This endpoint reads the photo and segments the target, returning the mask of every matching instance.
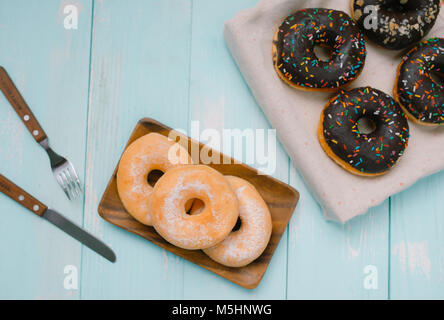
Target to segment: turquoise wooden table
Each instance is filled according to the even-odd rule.
[[[97,213],[98,203],[132,129],[141,117],[152,117],[171,127],[189,129],[191,121],[199,121],[201,129],[246,128],[270,128],[269,124],[254,99],[226,48],[222,34],[223,23],[238,11],[255,5],[256,0],[124,0],[0,0],[0,64],[6,68],[45,129],[54,148],[73,162],[85,185],[84,200],[76,202],[68,201],[51,174],[47,156],[33,140],[4,97],[0,94],[0,172],[108,243],[117,252],[117,264],[111,264],[48,224],[27,212],[4,196],[0,196],[1,219],[0,228],[0,298],[56,299],[106,299],[110,298],[161,299],[237,298],[254,299],[342,298],[361,299],[444,298],[444,173],[435,174],[343,226],[323,219],[320,208],[304,184],[282,147],[278,146],[276,177],[300,190],[301,200],[260,286],[254,290],[243,289],[102,220]]]

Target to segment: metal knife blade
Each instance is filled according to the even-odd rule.
[[[47,209],[42,217],[72,237],[99,254],[111,262],[116,262],[116,256],[114,252],[107,245],[97,238],[88,232],[78,226],[73,222],[63,216],[57,212],[51,209]]]

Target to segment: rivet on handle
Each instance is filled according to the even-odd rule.
[[[0,66],[0,89],[8,100],[23,122],[36,141],[39,142],[47,138],[45,133],[35,117],[31,110],[8,74],[4,68]]]

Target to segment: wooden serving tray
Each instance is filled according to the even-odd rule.
[[[107,221],[130,232],[134,233],[171,252],[206,269],[211,271],[228,280],[248,289],[255,288],[261,280],[276,248],[287,226],[299,199],[299,193],[292,187],[272,177],[264,175],[258,175],[257,170],[244,164],[238,164],[231,160],[229,164],[224,164],[221,160],[221,164],[210,164],[210,166],[225,175],[232,175],[240,177],[248,181],[254,185],[269,207],[273,223],[271,239],[263,254],[256,260],[247,266],[239,268],[226,267],[212,260],[200,250],[188,250],[177,247],[167,242],[157,233],[153,227],[146,226],[138,222],[129,215],[122,204],[118,195],[116,179],[117,165],[100,202],[98,209],[100,216]],[[167,136],[172,129],[152,119],[145,118],[139,121],[128,142],[126,147],[135,140],[144,135],[154,132]],[[196,146],[196,141],[189,139],[189,153],[192,145]],[[212,149],[213,154],[233,160]],[[204,144],[199,144],[199,151],[203,148]],[[186,138],[183,134],[177,133],[181,137]]]

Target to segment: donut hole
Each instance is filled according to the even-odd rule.
[[[196,215],[201,213],[205,208],[205,203],[201,199],[195,198],[193,198],[186,201],[185,206],[185,212],[189,215]]]
[[[235,225],[232,230],[232,232],[238,231],[241,227],[242,223],[241,219],[238,216],[237,221]]]
[[[357,127],[360,134],[369,134],[375,131],[376,127],[376,124],[374,120],[368,117],[362,117],[364,118],[360,118],[357,123]]]
[[[324,45],[315,44],[313,51],[318,60],[320,60],[326,62],[330,60],[332,58],[333,54],[333,50],[331,47]]]
[[[156,169],[149,172],[147,176],[147,180],[148,184],[152,187],[154,187],[157,182],[164,173],[163,171],[159,170]]]

